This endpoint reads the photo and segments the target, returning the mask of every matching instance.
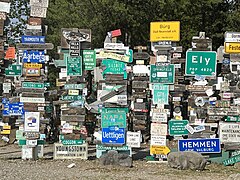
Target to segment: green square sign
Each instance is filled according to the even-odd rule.
[[[153,84],[153,104],[168,104],[169,86],[170,85],[162,84]]]
[[[106,74],[123,74],[125,80],[126,78],[127,80],[126,64],[126,63],[119,61],[111,59],[105,59],[103,60],[102,61],[102,65],[105,66],[106,66],[106,68],[103,72],[103,77]]]
[[[216,69],[217,63],[216,56],[216,52],[210,51],[187,51],[186,56],[186,61],[185,74],[191,76],[199,75],[206,76],[216,76]]]
[[[82,76],[82,57],[78,56],[80,57],[71,57],[70,55],[64,54],[64,59],[66,59],[67,75],[68,76]]]
[[[188,120],[170,120],[168,123],[169,130],[169,134],[172,136],[177,135],[188,135],[188,130],[184,127],[189,123]]]
[[[162,65],[158,66],[154,65],[151,65],[150,68],[150,82],[152,83],[156,83],[173,84],[174,82],[175,72],[175,68],[173,64],[171,64],[166,66]]]

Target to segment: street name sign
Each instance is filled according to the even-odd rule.
[[[186,63],[185,74],[189,76],[201,75],[204,76],[216,76],[217,56],[216,52],[210,51],[187,51],[186,56]]]
[[[22,82],[22,88],[38,89],[43,89],[44,88],[44,84],[42,83],[28,82]]]
[[[23,36],[21,37],[22,43],[31,43],[29,44],[33,43],[40,44],[44,44],[45,42],[45,36]]]

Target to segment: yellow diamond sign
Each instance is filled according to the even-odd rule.
[[[151,42],[164,41],[180,41],[180,21],[168,21],[164,22],[151,22],[150,25],[150,40]]]

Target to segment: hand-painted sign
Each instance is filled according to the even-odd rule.
[[[111,113],[107,113],[103,112],[102,114],[101,112],[101,127],[103,128],[107,128],[112,126],[116,126],[120,128],[126,128],[126,123],[127,119],[126,118],[126,114],[125,112]]]
[[[151,134],[154,135],[158,135],[156,136],[163,135],[167,135],[167,124],[153,123],[151,123]]]
[[[188,130],[184,127],[188,124],[188,120],[170,120],[169,123],[169,134],[172,135],[188,135]]]
[[[162,84],[153,84],[153,104],[168,104],[169,86],[170,85]]]
[[[174,82],[175,72],[175,68],[173,64],[171,64],[167,66],[161,66],[151,65],[150,68],[150,82],[152,83],[156,83],[173,84]]]
[[[45,58],[44,51],[30,51],[30,52],[26,50],[24,50],[22,59],[23,63],[31,62],[34,63],[45,63]]]
[[[129,55],[124,55],[115,53],[109,52],[100,51],[99,56],[103,58],[113,59],[116,60],[121,61],[127,63],[131,63],[131,56]]]
[[[125,128],[111,127],[109,128],[102,128],[102,143],[105,144],[125,144]]]
[[[23,45],[25,42],[25,44],[29,43],[29,44],[33,43],[40,44],[44,44],[45,42],[45,36],[23,36],[22,37],[21,36],[22,40]]]
[[[178,150],[181,151],[195,151],[201,153],[219,153],[221,152],[221,148],[220,139],[214,138],[216,139],[182,139],[178,140]]]
[[[93,70],[94,68],[95,66],[96,68],[96,52],[93,50],[83,50],[83,59],[84,69],[87,70]]]

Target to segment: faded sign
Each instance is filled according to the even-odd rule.
[[[30,12],[30,16],[37,17],[46,18],[47,8],[43,7],[35,6],[31,6]]]
[[[151,135],[151,145],[167,146],[166,145],[166,136],[161,136]]]
[[[240,124],[236,123],[226,123],[220,122],[219,125],[219,137],[222,143],[223,142],[239,142],[240,134]]]
[[[153,123],[151,123],[151,135],[167,135],[167,124]]]

